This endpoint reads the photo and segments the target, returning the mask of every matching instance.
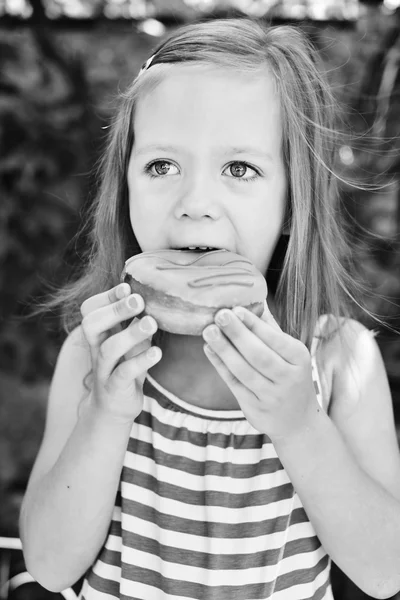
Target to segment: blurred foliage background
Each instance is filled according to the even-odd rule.
[[[79,264],[83,241],[74,239],[82,217],[94,196],[94,166],[102,150],[109,120],[113,112],[116,93],[132,80],[160,37],[182,23],[207,18],[253,15],[275,23],[292,22],[305,30],[319,49],[334,90],[343,107],[343,116],[353,136],[341,149],[338,170],[344,177],[382,185],[377,191],[360,191],[342,182],[343,204],[351,220],[354,236],[364,247],[364,269],[373,292],[364,298],[368,308],[382,317],[390,327],[378,327],[371,319],[369,326],[379,331],[378,339],[390,380],[397,427],[400,432],[400,224],[399,179],[400,11],[395,0],[385,2],[346,0],[332,2],[253,0],[151,0],[0,0],[0,297],[0,536],[18,536],[17,522],[20,503],[43,432],[48,387],[63,336],[57,315],[29,318],[30,307],[48,291],[48,285],[60,286]],[[340,600],[367,598],[338,572],[335,576],[335,599]]]

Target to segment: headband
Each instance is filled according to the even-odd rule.
[[[155,54],[153,54],[142,66],[139,72],[138,77],[145,71],[150,68],[152,62],[155,56]]]

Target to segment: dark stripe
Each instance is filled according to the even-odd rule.
[[[276,565],[280,557],[281,548],[264,549],[253,553],[217,554],[195,550],[187,550],[168,545],[162,544],[153,539],[130,532],[124,532],[124,545],[132,549],[148,553],[156,557],[160,557],[163,561],[206,570],[239,570],[257,568]]]
[[[294,570],[289,573],[285,574],[279,576],[276,582],[275,591],[281,591],[289,588],[293,586],[313,582],[316,578],[327,566],[330,558],[325,554],[315,566],[311,568]]]
[[[301,538],[288,542],[285,547],[283,558],[291,557],[298,554],[302,554],[318,550],[322,546],[317,536],[314,536],[309,537]]]
[[[126,579],[140,582],[159,589],[166,594],[175,595],[180,595],[195,599],[208,600],[261,600],[269,597],[271,593],[273,584],[269,583],[261,583],[236,586],[215,586],[211,587],[203,584],[182,581],[169,578],[163,576],[159,572],[130,565],[123,563],[123,572]],[[121,595],[121,599],[125,600],[129,600],[129,597]]]
[[[90,586],[95,590],[104,593],[109,594],[118,598],[120,597],[119,588],[119,583],[102,577],[91,571],[87,579]]]
[[[239,539],[255,537],[262,535],[270,535],[276,532],[281,532],[287,528],[289,515],[285,515],[254,522],[233,523],[207,522],[169,515],[161,512],[150,506],[144,505],[135,501],[125,500],[125,513],[151,523],[164,530],[173,531],[190,535],[207,537],[221,539]],[[305,512],[300,509],[295,509],[292,514],[292,523],[301,523],[308,522]],[[113,522],[110,532],[116,535],[120,535],[120,522]],[[115,534],[112,528],[115,526]]]
[[[231,462],[220,462],[212,460],[206,460],[200,461],[183,456],[170,454],[156,448],[151,443],[131,438],[128,445],[128,451],[135,455],[142,456],[153,460],[156,464],[201,477],[209,475],[239,479],[249,479],[259,475],[269,474],[284,470],[279,458],[271,458],[263,459],[255,463],[243,464],[235,464]]]
[[[304,600],[323,600],[327,591],[330,586],[330,579],[328,576],[328,578],[314,593],[314,594],[306,599]]]
[[[136,485],[142,488],[150,490],[162,497],[186,503],[186,504],[202,506],[215,506],[238,509],[253,506],[265,506],[272,503],[292,497],[293,491],[293,487],[291,483],[286,483],[268,489],[255,491],[239,494],[231,494],[224,492],[209,490],[191,490],[184,487],[171,484],[159,480],[153,476],[124,466],[122,473],[122,481]],[[184,485],[184,477],[182,477],[182,482]]]
[[[246,449],[258,449],[262,448],[264,444],[271,444],[269,437],[265,434],[249,434],[239,435],[230,433],[226,434],[221,433],[201,432],[196,432],[181,426],[177,427],[169,423],[163,423],[148,411],[142,410],[140,414],[135,421],[138,425],[145,426],[169,440],[188,442],[199,447],[216,446],[221,448]]]
[[[292,524],[297,524],[309,522],[308,516],[307,515],[303,507],[299,507],[297,508],[292,510],[291,515],[289,526],[294,525]]]
[[[121,564],[121,552],[113,550],[111,550],[105,547],[103,547],[103,548],[98,556],[98,560],[99,559],[106,564],[119,567]]]
[[[121,522],[113,520],[112,519],[109,530],[109,535],[112,535],[121,537]]]
[[[202,585],[168,579],[155,572],[142,568],[128,565],[123,562],[122,569],[123,577],[131,581],[138,581],[158,588],[167,593],[173,593],[196,598],[221,600],[231,598],[246,600],[250,597],[255,600],[268,597],[272,593],[271,584],[255,584],[240,586],[221,586],[212,588]],[[325,556],[312,570],[298,570],[284,576],[279,577],[274,590],[277,591],[305,583],[312,582],[325,567],[328,563]],[[91,571],[87,581],[93,589],[118,597],[130,600],[136,600],[131,596],[119,595],[119,583],[104,579]],[[237,566],[225,566],[222,562],[215,566],[209,564],[205,566],[194,563],[191,565],[206,568],[224,569],[247,568],[240,555],[236,555],[236,560],[241,563]],[[329,577],[311,596],[305,600],[323,600],[330,583]],[[166,560],[170,560],[169,555],[163,556],[163,551],[155,554]],[[285,576],[286,583],[291,582],[285,587],[280,587]],[[260,566],[254,562],[249,567],[255,567]],[[169,590],[164,588],[165,582],[169,584]],[[201,590],[201,596],[197,596],[198,591],[193,590]],[[181,561],[173,561],[183,564],[188,564]],[[297,578],[301,572],[301,579]],[[167,547],[162,548],[167,552]],[[304,572],[309,575],[304,577]]]
[[[191,415],[200,418],[209,420],[226,421],[242,421],[246,420],[244,415],[237,418],[233,418],[221,416],[216,417],[200,415],[200,414],[195,412],[195,409],[193,412],[182,407],[176,404],[170,399],[153,386],[150,381],[146,378],[144,383],[143,390],[144,394],[148,396],[152,397],[160,404],[165,408],[171,409],[171,411],[183,413]]]

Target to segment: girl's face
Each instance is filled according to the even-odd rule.
[[[202,246],[227,249],[248,258],[265,275],[277,241],[282,231],[286,204],[286,179],[282,153],[282,130],[280,108],[272,77],[267,73],[261,77],[239,75],[210,67],[194,68],[190,65],[175,65],[166,79],[149,94],[139,100],[134,121],[134,141],[128,171],[129,206],[132,228],[142,251],[193,246]]]

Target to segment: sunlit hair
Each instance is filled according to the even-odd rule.
[[[84,229],[89,234],[90,248],[80,277],[58,292],[50,304],[63,307],[64,325],[68,332],[81,321],[80,305],[87,298],[118,284],[125,259],[141,251],[131,229],[128,204],[127,169],[134,140],[133,121],[138,100],[148,94],[167,77],[175,63],[192,63],[193,67],[208,65],[235,73],[253,76],[272,74],[280,100],[283,131],[283,151],[289,188],[287,220],[290,230],[283,256],[270,267],[277,269],[276,304],[282,330],[310,345],[318,315],[329,313],[337,317],[354,315],[357,307],[355,277],[350,271],[351,258],[340,216],[336,180],[332,171],[337,142],[335,130],[335,102],[318,62],[317,53],[300,29],[290,26],[270,27],[252,19],[228,19],[196,23],[179,28],[156,48],[153,62],[121,95],[119,108],[109,130],[108,144],[98,168],[99,186],[97,196],[91,210],[89,226]],[[268,281],[273,272],[266,275]]]

